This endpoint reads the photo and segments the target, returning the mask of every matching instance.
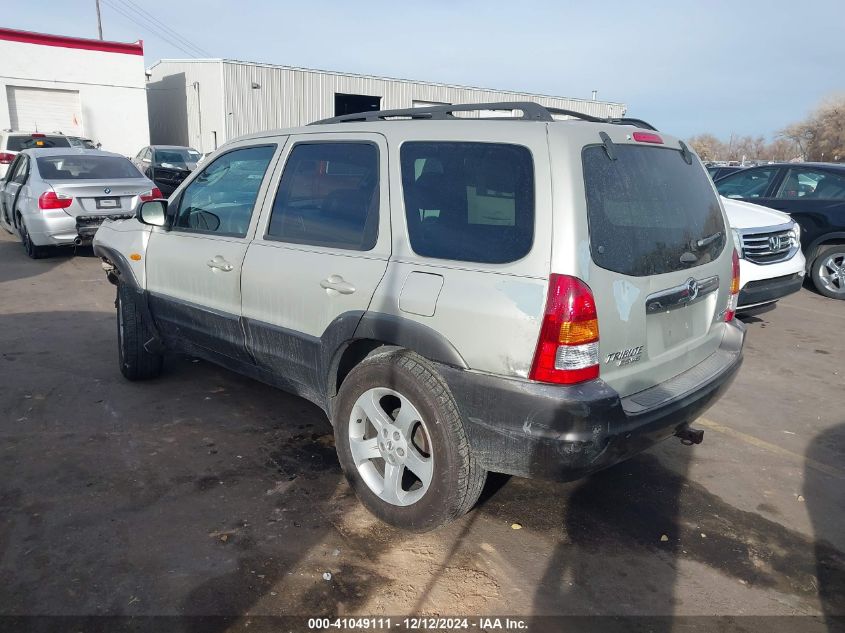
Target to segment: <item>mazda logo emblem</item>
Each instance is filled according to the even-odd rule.
[[[109,194],[111,193],[111,189],[108,187],[104,188],[104,194]]]
[[[690,302],[697,298],[699,290],[698,282],[695,279],[691,278],[686,281],[687,302]]]

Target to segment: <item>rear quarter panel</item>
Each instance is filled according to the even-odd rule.
[[[546,126],[538,123],[469,121],[465,122],[429,122],[398,126],[388,136],[390,159],[390,186],[393,251],[386,275],[377,289],[370,306],[370,311],[392,314],[426,325],[441,334],[455,347],[470,369],[513,377],[527,378],[532,363],[544,307],[551,252],[551,222],[552,206]],[[408,236],[400,168],[400,148],[405,141],[435,141],[508,143],[527,147],[533,156],[535,187],[535,219],[534,240],[529,254],[517,261],[503,264],[489,264],[422,257],[413,252]],[[410,274],[415,272],[441,276],[443,281],[438,293],[430,299],[434,308],[432,316],[403,311],[399,307],[400,297]]]

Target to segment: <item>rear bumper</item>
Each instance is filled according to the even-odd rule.
[[[803,272],[773,278],[747,282],[740,292],[738,300],[738,310],[746,309],[775,301],[785,296],[799,291],[803,284],[804,276]]]
[[[134,217],[133,213],[122,211],[118,213],[91,214],[75,216],[66,215],[47,217],[27,216],[26,221],[31,238],[36,245],[43,246],[51,245],[55,246],[72,245],[78,243],[89,243],[99,227],[105,219],[122,219]]]
[[[745,326],[736,320],[728,326],[720,348],[701,364],[664,383],[642,392],[623,398],[600,379],[573,386],[560,386],[510,379],[443,366],[439,369],[449,385],[464,419],[474,457],[488,470],[522,476],[564,481],[573,480],[620,462],[671,436],[702,414],[729,386],[741,365]]]

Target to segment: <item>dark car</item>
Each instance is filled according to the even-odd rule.
[[[745,169],[717,180],[716,187],[722,196],[749,201],[788,213],[801,226],[801,244],[807,263],[807,269],[817,290],[823,295],[838,299],[845,299],[845,165],[825,163],[789,163],[768,165]]]
[[[733,166],[708,166],[707,170],[711,177],[714,181],[736,172],[744,169],[743,167]]]
[[[166,145],[152,145],[143,148],[132,160],[141,172],[156,184],[164,196],[169,196],[196,167],[201,155],[198,151],[190,147]]]

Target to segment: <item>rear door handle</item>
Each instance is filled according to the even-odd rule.
[[[320,286],[328,291],[335,291],[341,294],[351,294],[355,292],[356,288],[351,283],[347,282],[339,275],[334,274],[320,281]]]
[[[207,262],[207,266],[213,269],[216,269],[225,272],[229,272],[233,270],[234,266],[228,262],[222,257],[222,256],[218,255],[213,258]]]

